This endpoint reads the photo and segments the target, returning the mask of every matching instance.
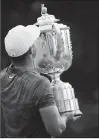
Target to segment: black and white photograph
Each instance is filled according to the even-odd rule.
[[[99,63],[98,59],[99,51],[98,53],[99,45],[99,1],[93,0],[80,0],[17,0],[1,0],[1,20],[0,31],[1,35],[0,54],[0,138],[99,138],[99,123],[98,118],[99,114],[98,110],[99,102],[99,90],[98,81]]]

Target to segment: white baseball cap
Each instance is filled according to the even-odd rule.
[[[26,26],[19,25],[15,27],[10,30],[6,36],[4,41],[5,43],[5,49],[9,56],[13,57],[17,57],[22,55],[25,54],[34,43],[36,41],[40,34],[40,31],[39,27],[38,27],[35,25],[29,25],[25,27]]]

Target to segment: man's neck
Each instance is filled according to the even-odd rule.
[[[32,62],[28,63],[22,63],[24,62],[21,63],[17,63],[13,64],[15,69],[19,69],[23,70],[32,71],[35,69],[34,64]]]

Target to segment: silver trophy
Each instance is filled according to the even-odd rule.
[[[47,8],[46,8],[43,3],[41,6],[41,17],[37,18],[37,22],[36,25],[39,26],[41,32],[40,35],[36,44],[36,55],[34,60],[34,64],[37,71],[48,75],[52,78],[52,82],[51,83],[55,98],[58,109],[60,113],[66,112],[69,111],[74,111],[78,113],[80,112],[79,108],[78,100],[79,99],[75,98],[74,90],[70,84],[69,83],[65,83],[60,80],[60,75],[71,66],[72,62],[73,55],[72,54],[72,48],[70,38],[70,29],[68,26],[58,23],[59,19],[56,19],[54,15],[51,15],[47,13]],[[54,26],[56,26],[57,32],[54,27]]]

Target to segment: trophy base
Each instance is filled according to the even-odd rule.
[[[56,104],[59,110],[59,112],[62,112],[60,113],[65,112],[75,111],[79,110],[79,108],[78,99],[76,98],[72,98],[74,99],[63,100],[59,100],[61,101],[56,102]]]
[[[78,100],[79,99],[75,98],[74,90],[70,84],[68,83],[62,82],[60,79],[60,73],[52,73],[53,74],[50,74],[51,79],[52,77],[52,83],[51,83],[55,99],[56,103],[56,104],[60,113],[68,112],[73,111],[79,111],[79,107]]]

